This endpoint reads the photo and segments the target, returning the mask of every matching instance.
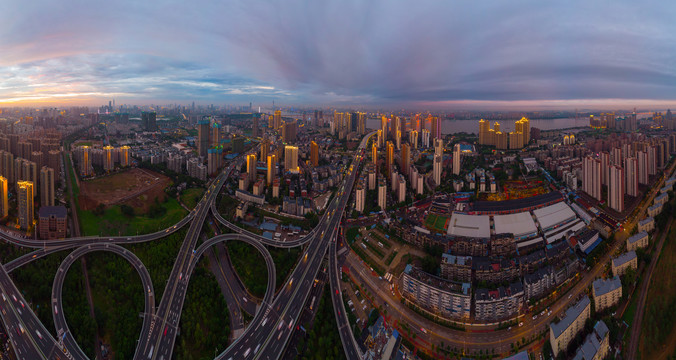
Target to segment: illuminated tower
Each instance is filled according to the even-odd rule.
[[[431,120],[432,127],[431,130],[431,134],[433,138],[437,139],[441,138],[440,119],[437,117],[432,117]]]
[[[82,146],[81,148],[82,154],[81,152],[80,171],[81,176],[85,177],[93,174],[91,169],[92,169],[90,153],[90,147],[88,146]]]
[[[298,147],[294,146],[287,145],[285,148],[285,171],[295,173],[299,173],[298,160]]]
[[[119,148],[119,154],[120,166],[123,167],[128,167],[130,164],[130,159],[129,155],[130,147],[125,145]]]
[[[310,145],[310,152],[311,164],[314,168],[318,166],[319,158],[319,148],[317,143],[313,141],[312,141]]]
[[[274,179],[274,175],[276,163],[275,155],[274,154],[272,155],[268,155],[267,160],[267,185],[271,185]]]
[[[4,218],[8,216],[8,207],[9,209],[8,200],[8,181],[6,177],[0,176],[0,217],[1,215],[3,219]]]
[[[251,154],[247,155],[247,173],[251,182],[254,182],[256,179],[256,168],[257,162],[256,155],[254,154]]]
[[[410,132],[410,141],[412,145],[413,148],[416,149],[418,148],[418,135],[419,135],[418,131],[414,130]]]
[[[489,145],[488,140],[489,131],[490,127],[490,123],[489,122],[484,120],[485,119],[481,119],[479,122],[479,144],[482,145]]]
[[[453,174],[458,175],[460,174],[461,160],[461,156],[462,156],[460,144],[455,144],[454,148],[453,157]]]
[[[113,170],[114,168],[114,159],[113,154],[115,150],[115,148],[109,145],[103,148],[104,151],[103,156],[103,167],[105,171],[109,172]]]
[[[375,143],[372,146],[372,162],[375,166],[377,163],[377,147]]]
[[[33,182],[27,181],[19,181],[17,184],[17,189],[18,197],[17,204],[19,216],[19,224],[22,229],[27,230],[32,226],[34,218],[34,189]]]
[[[281,127],[282,123],[282,119],[281,110],[277,110],[274,112],[273,123],[274,129],[278,129]]]
[[[388,175],[388,177],[391,176],[393,169],[392,170],[393,165],[394,153],[394,145],[391,141],[387,141],[386,148],[386,168]]]

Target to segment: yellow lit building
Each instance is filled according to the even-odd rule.
[[[0,176],[0,215],[4,218],[8,216],[8,181],[6,177]]]
[[[281,112],[282,111],[278,110],[274,112],[273,123],[274,129],[278,129],[281,127],[282,123],[282,117]]]
[[[123,167],[128,167],[130,164],[130,160],[129,155],[130,147],[128,146],[122,146],[119,150],[119,156],[120,166]]]
[[[103,148],[104,154],[103,162],[103,166],[104,170],[109,172],[113,170],[114,168],[114,154],[115,148],[109,145],[104,147]]]
[[[298,162],[298,147],[294,146],[287,145],[285,148],[285,157],[284,159],[285,171],[296,173],[300,172],[299,171]]]
[[[394,145],[391,141],[387,141],[386,148],[386,168],[388,175],[388,177],[391,176],[394,156]]]
[[[319,156],[319,150],[318,145],[316,142],[312,141],[310,145],[310,152],[311,164],[314,168],[318,166]]]
[[[17,186],[18,198],[17,203],[19,215],[19,224],[21,228],[27,230],[32,226],[34,218],[34,187],[33,182],[27,181],[18,181]]]
[[[247,171],[250,181],[255,181],[256,175],[256,168],[257,162],[256,155],[254,154],[251,154],[247,155]]]
[[[372,161],[375,166],[377,163],[377,147],[375,143],[372,146]]]
[[[271,185],[274,179],[274,174],[276,163],[276,157],[273,153],[273,155],[268,155],[267,160],[267,185]]]

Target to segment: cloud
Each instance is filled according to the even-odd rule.
[[[239,102],[275,100],[290,103],[387,104],[463,102],[626,99],[676,99],[676,22],[676,5],[650,1],[640,3],[617,1],[610,6],[604,2],[468,1],[451,2],[432,0],[410,2],[387,0],[263,1],[164,1],[142,2],[127,0],[108,2],[66,0],[56,3],[45,0],[26,2],[11,0],[0,5],[0,74],[0,99],[82,93],[93,97],[114,94],[128,102],[171,101]]]

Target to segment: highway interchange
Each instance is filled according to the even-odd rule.
[[[280,357],[310,292],[327,251],[331,245],[335,256],[335,241],[341,218],[349,198],[363,158],[361,153],[355,159],[337,196],[329,205],[317,227],[304,237],[290,241],[275,241],[244,230],[225,220],[216,210],[215,201],[224,183],[233,171],[241,165],[244,155],[232,162],[208,187],[206,194],[193,210],[175,226],[153,233],[135,236],[101,237],[76,237],[49,241],[35,240],[0,232],[0,238],[16,245],[36,249],[0,267],[0,292],[3,297],[1,304],[3,321],[10,335],[17,357],[21,359],[53,358],[68,359],[83,359],[87,358],[74,340],[65,321],[61,293],[66,274],[73,262],[85,254],[96,251],[112,252],[125,258],[139,272],[145,293],[145,305],[143,326],[134,359],[171,359],[190,275],[204,252],[216,243],[233,240],[246,242],[257,248],[264,257],[268,270],[268,286],[262,305],[245,331],[217,359],[243,358],[276,359]],[[44,256],[75,248],[58,268],[52,291],[52,305],[57,338],[50,334],[29,307],[7,273]],[[120,245],[144,242],[160,239],[181,229],[186,223],[190,225],[169,278],[159,306],[155,307],[154,289],[147,269],[135,255]],[[288,248],[306,244],[306,251],[281,291],[274,298],[275,284],[275,267],[265,245]],[[197,242],[206,218],[211,212],[218,221],[236,233],[215,236],[197,247]],[[360,358],[356,342],[343,341],[348,358]],[[346,324],[347,318],[342,305],[336,313],[339,323]],[[371,133],[362,140],[358,151],[364,150]],[[339,294],[338,284],[332,281],[331,288],[332,294]],[[337,269],[334,259],[331,270],[336,277]],[[352,334],[349,324],[342,328]],[[343,299],[338,295],[340,305]]]

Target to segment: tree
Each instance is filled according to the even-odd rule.
[[[128,205],[124,204],[120,206],[121,213],[122,212],[125,216],[132,217],[135,215],[134,212],[134,208]]]

